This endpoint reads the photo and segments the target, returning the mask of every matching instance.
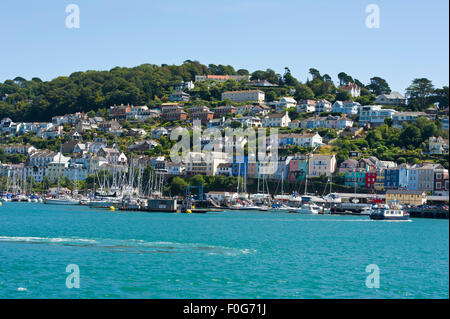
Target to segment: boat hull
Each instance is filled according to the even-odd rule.
[[[370,214],[370,219],[375,220],[391,220],[396,221],[409,220],[409,215],[399,216],[386,216],[383,214]]]
[[[74,200],[67,200],[49,199],[45,199],[44,202],[45,204],[52,205],[79,205],[80,203],[80,201]]]

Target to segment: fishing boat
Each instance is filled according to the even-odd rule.
[[[378,205],[374,206],[370,215],[370,219],[375,220],[409,220],[409,213],[403,210],[401,205],[399,205],[398,201],[393,201],[388,204],[382,205]]]

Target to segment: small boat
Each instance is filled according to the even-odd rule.
[[[30,198],[27,196],[23,194],[19,194],[19,195],[15,196],[10,200],[13,202],[31,202]]]
[[[299,208],[295,210],[296,213],[303,214],[319,214],[320,211],[321,213],[322,208],[319,206],[313,203],[308,203],[304,204]]]
[[[259,206],[254,205],[251,205],[247,206],[242,206],[237,209],[239,210],[261,210],[261,207]]]
[[[339,194],[335,193],[331,193],[327,195],[326,194],[325,198],[324,198],[327,203],[341,203],[342,201],[342,200]]]
[[[72,198],[68,196],[58,196],[60,197],[46,198],[45,197],[44,202],[45,204],[56,205],[79,205],[80,203],[80,201]]]
[[[114,198],[106,199],[105,197],[104,199],[90,200],[88,204],[90,208],[108,208],[112,206],[113,207],[119,208],[122,204],[122,199]]]
[[[372,208],[367,206],[365,207],[363,207],[360,213],[362,215],[366,215],[370,216],[370,215],[372,212]]]
[[[296,208],[291,207],[283,204],[279,205],[274,205],[271,209],[270,207],[269,212],[295,212]]]
[[[398,201],[393,201],[386,205],[377,205],[373,208],[371,213],[370,214],[370,219],[375,220],[409,220],[409,213],[408,213],[402,209],[402,208],[398,203]]]

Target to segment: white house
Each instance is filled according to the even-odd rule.
[[[317,133],[308,133],[306,134],[280,134],[279,137],[279,146],[294,145],[304,147],[313,147],[321,145],[323,145],[322,137]]]
[[[385,118],[391,118],[397,111],[390,109],[382,109],[381,105],[366,105],[360,107],[359,124],[361,127],[368,123],[372,125],[380,125],[384,123]]]
[[[6,154],[30,154],[36,150],[37,149],[29,144],[24,145],[20,144],[13,144],[11,145],[6,145],[2,146],[3,149]]]
[[[331,112],[332,110],[332,103],[325,99],[321,99],[323,100],[316,101],[315,106],[315,112],[319,113],[326,112]]]
[[[243,90],[239,91],[229,91],[223,92],[221,96],[222,100],[222,101],[228,99],[233,102],[241,102],[252,101],[259,102],[261,103],[265,101],[265,95],[264,91],[258,90]]]
[[[297,106],[297,112],[300,113],[311,112],[315,112],[316,102],[315,100],[307,99],[305,100],[300,100]]]
[[[232,163],[220,163],[217,168],[216,175],[231,176],[232,176]]]
[[[225,153],[219,152],[208,152],[207,154],[203,153],[195,152],[190,152],[184,160],[186,164],[186,173],[192,175],[196,175],[198,174],[212,176],[216,175],[218,165],[229,161]]]
[[[406,98],[401,94],[398,92],[394,91],[389,94],[382,94],[376,97],[375,103],[377,104],[384,105],[391,105],[396,106],[405,105],[406,103]]]
[[[448,139],[445,139],[441,137],[430,137],[429,140],[429,153],[432,154],[448,154],[449,150],[449,143]]]
[[[167,136],[168,134],[168,130],[166,128],[162,127],[159,127],[151,131],[151,138],[155,139],[159,139],[162,136]]]
[[[352,97],[359,97],[360,95],[360,88],[357,84],[353,83],[349,83],[349,84],[339,87],[349,93]]]
[[[283,113],[276,113],[270,114],[264,117],[262,121],[263,127],[288,127],[288,126],[291,121],[287,112]]]
[[[331,110],[335,113],[342,113],[347,114],[354,115],[358,114],[358,110],[361,105],[357,102],[351,101],[346,101],[344,102],[340,101],[336,101],[333,105]]]
[[[279,112],[285,109],[287,110],[288,109],[292,107],[295,107],[297,104],[296,100],[292,97],[282,97],[276,104],[276,111]]]
[[[185,172],[185,165],[182,163],[174,163],[170,162],[166,164],[167,171],[169,175],[177,175],[175,176],[183,175]]]

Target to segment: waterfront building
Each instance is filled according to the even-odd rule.
[[[195,152],[190,152],[184,161],[186,164],[186,173],[190,175],[196,175],[198,174],[212,176],[216,175],[217,171],[217,168],[219,164],[228,162],[229,160],[225,154],[220,152],[209,152],[208,154]]]
[[[85,180],[87,177],[87,169],[81,164],[69,164],[64,170],[63,176],[68,178],[73,181],[81,180]]]
[[[373,169],[365,173],[365,187],[369,189],[371,189],[375,187],[375,184],[377,180],[377,169]]]
[[[64,158],[64,160],[60,160],[48,163],[48,164],[45,170],[45,176],[47,177],[53,182],[57,180],[59,176],[63,177],[65,174],[65,170],[68,166],[69,159],[68,158]]]
[[[308,168],[308,164],[306,155],[297,155],[293,157],[292,157],[290,161],[289,162],[289,169],[287,179],[289,181],[301,181],[305,179],[307,172]]]
[[[426,193],[422,191],[414,190],[387,190],[385,196],[386,196],[385,200],[387,204],[388,203],[395,200],[399,202],[400,205],[408,204],[411,205],[421,205],[425,204],[427,200],[426,197]]]
[[[232,169],[232,176],[238,177],[248,177],[248,158],[247,156],[241,157],[243,156],[233,156]]]
[[[448,170],[443,168],[436,168],[434,172],[435,176],[434,177],[434,184],[433,195],[444,196],[449,196],[449,177]]]
[[[389,168],[385,170],[384,187],[386,189],[390,189],[407,188],[408,182],[409,166],[403,164],[399,166],[394,168]]]
[[[373,186],[373,188],[377,191],[384,191],[385,177],[385,171],[388,169],[397,167],[396,163],[392,161],[379,161],[378,159],[376,166],[376,180]]]
[[[346,186],[359,188],[363,187],[366,187],[366,171],[357,168],[352,171],[346,171],[344,177],[345,175],[344,184]]]
[[[335,155],[330,155],[312,154],[308,162],[309,163],[308,172],[308,177],[318,177],[324,175],[329,176],[335,172],[337,164]]]
[[[408,174],[408,182],[407,189],[410,190],[418,190],[418,168],[415,166],[414,166],[410,168]]]
[[[432,192],[434,187],[434,181],[435,173],[434,173],[436,169],[442,169],[443,167],[439,164],[425,163],[420,166],[416,165],[418,171],[417,176],[418,183],[417,183],[419,191]]]

